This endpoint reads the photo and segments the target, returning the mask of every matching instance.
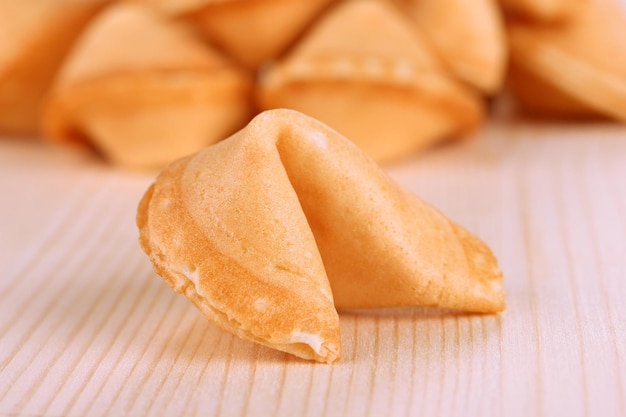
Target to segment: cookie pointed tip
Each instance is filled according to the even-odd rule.
[[[341,358],[341,346],[338,342],[330,341],[332,342],[325,343],[322,347],[319,358],[315,358],[320,362],[328,364],[333,364],[338,362]]]

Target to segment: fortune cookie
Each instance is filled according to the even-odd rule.
[[[450,77],[437,58],[433,55],[412,23],[390,3],[377,0],[349,0],[338,5],[325,14],[289,54],[262,72],[257,88],[258,105],[262,109],[291,108],[309,115],[329,125],[353,141],[378,162],[385,162],[399,158],[452,136],[468,132],[480,124],[483,117],[483,105],[476,95]]]
[[[108,0],[2,0],[0,4],[0,131],[18,134],[34,134],[38,132],[40,103],[42,98],[52,82],[55,74],[79,33],[94,15],[106,4]]]
[[[131,4],[120,4],[110,8],[100,15],[86,31],[61,71],[47,100],[44,117],[44,133],[53,140],[89,142],[114,163],[130,167],[145,168],[160,166],[185,155],[190,154],[233,133],[248,122],[251,112],[251,76],[192,36],[186,28],[168,20],[146,8]]]
[[[557,25],[537,25],[514,21],[509,23],[509,36],[511,59],[509,82],[514,96],[522,109],[529,114],[567,118],[596,117],[603,116],[626,122],[626,6],[612,0],[590,0],[581,4],[576,14],[572,15],[568,21]]]
[[[504,308],[503,278],[493,254],[483,242],[413,194],[401,188],[353,143],[322,123],[296,111],[281,109],[260,113],[240,132],[194,155],[174,162],[160,174],[139,203],[137,218],[141,246],[149,256],[156,271],[177,291],[185,294],[209,319],[236,336],[308,359],[331,363],[340,357],[340,342],[337,309],[401,306],[433,306],[477,312],[496,313]]]
[[[333,0],[206,0],[204,6],[196,8],[187,15],[213,42],[243,65],[250,68],[257,68],[266,61],[276,57],[287,49],[305,30],[308,26]]]
[[[404,0],[402,5],[426,38],[433,46],[436,53],[456,77],[486,94],[493,95],[500,89],[504,78],[507,57],[505,32],[499,7],[495,0]]]

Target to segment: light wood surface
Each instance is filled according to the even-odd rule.
[[[468,315],[417,308],[340,312],[344,358],[336,365],[314,364],[240,340],[208,323],[194,307],[157,277],[138,245],[134,218],[136,203],[155,175],[113,169],[89,154],[24,140],[0,140],[0,416],[549,416],[626,416],[626,129],[618,126],[579,125],[563,126],[508,124],[491,124],[470,140],[438,149],[386,169],[390,175],[485,240],[492,247],[505,274],[508,307],[502,315]]]

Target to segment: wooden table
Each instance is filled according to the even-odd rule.
[[[569,416],[626,416],[626,128],[614,125],[580,125],[558,126],[503,123],[490,125],[474,137],[387,168],[390,175],[485,240],[498,257],[504,273],[509,306],[503,314],[482,316],[415,308],[341,312],[343,360],[332,366],[306,362],[238,339],[208,323],[185,298],[173,292],[154,272],[138,245],[134,217],[136,204],[156,173],[137,173],[111,168],[89,154],[30,141],[0,140],[0,416]]]

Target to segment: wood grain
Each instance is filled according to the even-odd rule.
[[[137,202],[155,175],[113,169],[89,154],[30,141],[0,140],[0,336],[0,415],[49,416],[380,416],[626,416],[626,130],[618,126],[592,125],[559,126],[495,123],[470,140],[441,148],[386,169],[395,179],[486,240],[497,255],[505,275],[508,307],[504,314],[483,316],[417,308],[340,312],[344,356],[339,364],[330,366],[310,363],[236,339],[207,322],[185,298],[174,293],[154,272],[138,246],[134,217]]]

